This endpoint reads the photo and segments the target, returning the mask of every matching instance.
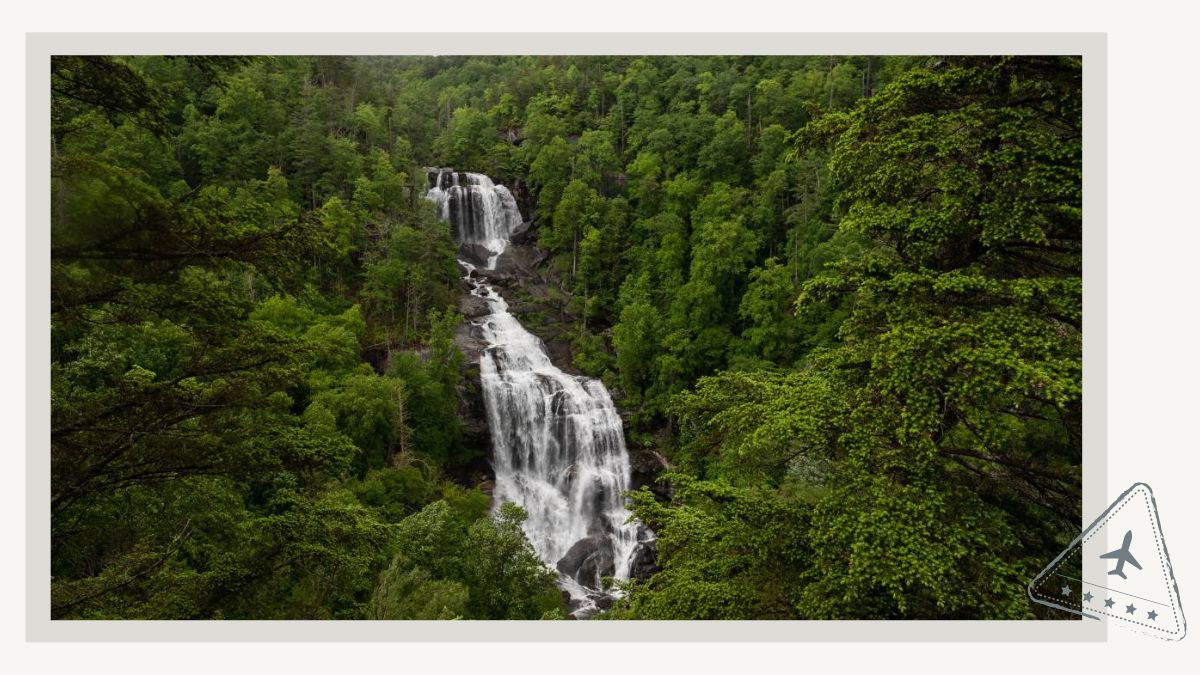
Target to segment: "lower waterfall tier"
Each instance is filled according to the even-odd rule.
[[[508,310],[507,304],[494,288],[473,277],[474,267],[462,261],[473,294],[486,302],[491,312],[473,324],[486,345],[480,363],[483,394],[492,438],[497,503],[514,502],[528,511],[524,529],[538,556],[559,571],[561,585],[571,596],[574,615],[583,618],[606,606],[613,596],[602,587],[602,577],[626,580],[636,559],[649,547],[654,535],[631,518],[623,496],[631,487],[631,470],[619,414],[603,384],[595,379],[568,375],[552,363],[540,339],[526,330]]]

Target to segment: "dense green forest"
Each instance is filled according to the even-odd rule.
[[[632,510],[657,533],[658,570],[630,583],[605,619],[1027,618],[1037,616],[1024,585],[1079,532],[1081,459],[1081,60],[1073,57],[579,57],[56,57],[52,60],[51,441],[52,616],[56,618],[564,618],[560,590],[520,530],[524,512],[510,504],[496,511],[465,469],[486,459],[486,450],[463,433],[460,392],[473,384],[454,341],[461,289],[450,230],[424,198],[427,165],[482,172],[511,187],[561,285],[574,369],[602,379],[625,414],[629,442],[668,458],[660,489],[632,493]]]

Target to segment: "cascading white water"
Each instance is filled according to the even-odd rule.
[[[611,595],[601,589],[601,576],[628,580],[641,533],[644,538],[653,535],[630,519],[623,494],[631,487],[631,470],[620,417],[604,385],[596,379],[568,375],[553,364],[540,339],[523,328],[498,292],[475,274],[477,267],[460,259],[474,295],[485,300],[491,312],[473,325],[486,344],[479,367],[493,448],[492,461],[496,479],[495,503],[515,502],[529,513],[523,528],[539,557],[559,571],[560,584],[571,596],[575,616],[586,617],[598,610]],[[490,252],[485,269],[492,269],[508,245],[511,231],[522,219],[510,192],[481,174],[461,174],[448,169],[429,169],[429,199],[437,203],[443,218],[449,221],[460,245],[481,244]]]
[[[510,233],[523,222],[514,197],[506,187],[495,185],[488,176],[476,173],[458,172],[443,168],[426,168],[430,186],[425,198],[436,203],[440,217],[451,224],[453,238],[460,244],[477,244],[488,250],[487,268],[494,267],[496,259],[508,245]]]

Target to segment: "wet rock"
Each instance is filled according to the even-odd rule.
[[[560,335],[548,335],[547,338],[543,338],[545,347],[553,362],[559,365],[560,369],[569,374],[578,376],[583,374],[574,366],[573,357],[573,352],[570,344],[566,338]]]
[[[464,354],[464,366],[478,368],[483,350],[487,347],[478,328],[474,326],[468,321],[463,321],[456,328],[453,340],[455,345]]]
[[[505,281],[521,281],[533,278],[537,276],[536,270],[547,258],[549,254],[530,245],[510,245],[495,260],[494,268],[490,270],[479,269],[475,273],[490,280]]]
[[[456,389],[457,401],[457,416],[460,421],[463,442],[466,447],[478,450],[481,457],[486,479],[491,477],[491,469],[486,460],[491,451],[491,437],[481,388],[479,371],[481,356],[486,345],[479,334],[479,329],[467,321],[462,321],[455,330],[454,343],[464,356],[460,380]],[[478,476],[465,477],[462,484],[467,485],[475,484],[482,479]]]
[[[577,541],[556,564],[558,570],[588,588],[599,589],[601,577],[615,575],[615,563],[609,541],[604,536],[594,535]]]
[[[589,618],[594,611],[594,607],[584,599],[572,598],[566,602],[568,612],[567,617],[568,620],[585,620]]]
[[[474,295],[464,294],[460,301],[460,312],[468,319],[478,319],[491,313],[489,303],[484,299]]]
[[[494,269],[477,269],[474,273],[476,277],[483,279],[489,284],[501,287],[508,287],[514,284],[518,278],[518,272],[509,266],[502,266],[498,263]]]
[[[459,257],[474,265],[481,267],[486,266],[487,262],[494,254],[494,252],[482,244],[476,243],[463,243],[459,245]]]

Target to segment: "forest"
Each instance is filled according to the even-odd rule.
[[[508,187],[529,224],[525,243],[538,252],[539,298],[513,280],[510,302],[537,306],[520,319],[546,342],[559,367],[603,382],[620,412],[630,456],[657,458],[651,482],[627,493],[630,512],[656,535],[654,567],[628,579],[611,579],[615,601],[594,619],[1062,619],[1027,599],[1025,584],[1080,532],[1082,456],[1082,59],[1070,56],[371,56],[54,56],[51,65],[51,616],[56,619],[570,619],[554,568],[540,559],[522,527],[529,514],[518,505],[493,503],[487,442],[466,411],[480,376],[461,348],[463,282],[453,232],[427,198],[430,166],[481,173]]]

